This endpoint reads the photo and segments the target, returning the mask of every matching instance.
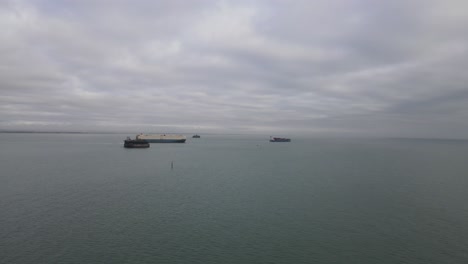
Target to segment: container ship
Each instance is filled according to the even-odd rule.
[[[150,143],[185,143],[186,139],[186,137],[182,135],[166,134],[140,134],[136,136],[136,139],[144,140]]]

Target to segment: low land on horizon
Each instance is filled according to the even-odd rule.
[[[135,132],[118,132],[88,131],[45,131],[23,130],[0,130],[0,134],[62,134],[135,134]],[[468,141],[468,138],[440,138],[418,137],[410,137],[374,136],[367,136],[369,137],[361,136],[357,137],[343,136],[333,136],[332,138],[358,138],[381,139],[408,140],[441,140],[464,141]],[[167,134],[192,134],[215,135],[261,135],[259,134],[231,133],[210,133],[180,132],[172,132],[174,133],[166,132],[160,132]],[[326,136],[315,135],[314,138],[324,138],[322,137],[330,138]],[[302,138],[305,136],[297,136]],[[153,133],[152,131],[147,133]]]

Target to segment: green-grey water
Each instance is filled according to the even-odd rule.
[[[190,139],[184,144],[152,144],[150,149],[123,149],[124,134],[0,134],[0,263],[393,263],[468,263],[468,141],[447,140],[353,139],[316,139],[294,138],[291,143],[268,143],[268,137],[252,136],[204,135],[199,139]]]

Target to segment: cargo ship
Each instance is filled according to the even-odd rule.
[[[130,139],[130,137],[126,137],[128,138],[124,141],[124,148],[149,148],[150,146],[150,145],[146,140],[134,139]]]
[[[291,142],[291,139],[287,138],[283,138],[275,137],[270,136],[270,142]]]
[[[140,134],[136,136],[136,139],[145,140],[150,143],[185,143],[186,139],[186,137],[182,135],[168,134]]]

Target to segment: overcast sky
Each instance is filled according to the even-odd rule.
[[[468,138],[468,0],[312,0],[284,1],[226,0],[222,1],[194,0],[101,1],[93,0],[67,1],[37,0],[11,1],[0,1],[0,130],[29,130],[209,133],[253,133],[269,135],[322,135],[436,137]]]

